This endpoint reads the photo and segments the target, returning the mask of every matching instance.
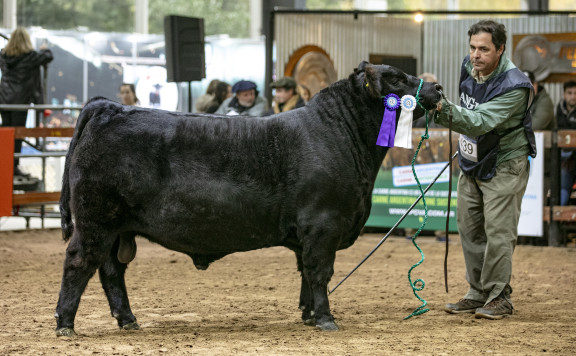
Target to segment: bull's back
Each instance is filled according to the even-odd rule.
[[[283,226],[290,194],[286,181],[290,172],[284,171],[290,164],[278,136],[273,135],[275,128],[263,119],[238,121],[220,117],[195,117],[159,111],[134,109],[118,106],[116,113],[100,118],[94,117],[84,130],[83,137],[72,157],[71,174],[78,179],[71,181],[72,197],[78,218],[107,220],[101,223],[111,229],[134,232],[175,250],[201,252],[248,250],[281,244],[285,234]]]

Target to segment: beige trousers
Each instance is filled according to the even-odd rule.
[[[512,291],[510,284],[512,269],[512,255],[516,245],[522,198],[528,182],[530,166],[527,157],[523,156],[503,162],[497,167],[494,177],[489,180],[483,181],[469,177],[461,173],[459,179],[457,193],[457,221],[466,267],[466,278],[471,288],[464,298],[475,300],[487,303],[501,294],[511,302],[509,296]]]

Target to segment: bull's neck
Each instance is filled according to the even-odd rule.
[[[375,175],[379,170],[388,148],[383,147],[376,145],[376,143],[384,112],[384,107],[381,100],[369,97],[364,93],[358,93],[353,87],[348,80],[342,80],[328,89],[324,90],[318,94],[314,101],[317,106],[319,111],[325,113],[319,117],[338,122],[337,128],[344,131],[348,134],[349,141],[344,144],[354,147],[364,165]]]

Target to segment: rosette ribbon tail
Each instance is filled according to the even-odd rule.
[[[399,120],[398,125],[395,136],[395,147],[400,147],[408,149],[413,149],[412,139],[413,112],[416,106],[416,100],[413,96],[409,95],[404,95],[400,101],[402,109]]]
[[[394,142],[396,127],[396,109],[400,106],[399,97],[394,94],[388,94],[384,99],[385,108],[382,122],[376,144],[380,146],[387,147],[394,147]]]

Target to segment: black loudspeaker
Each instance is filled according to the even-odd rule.
[[[165,45],[167,78],[167,82],[181,82],[198,81],[206,77],[205,70],[205,53],[204,22],[202,18],[194,18],[170,15],[164,18]]]

